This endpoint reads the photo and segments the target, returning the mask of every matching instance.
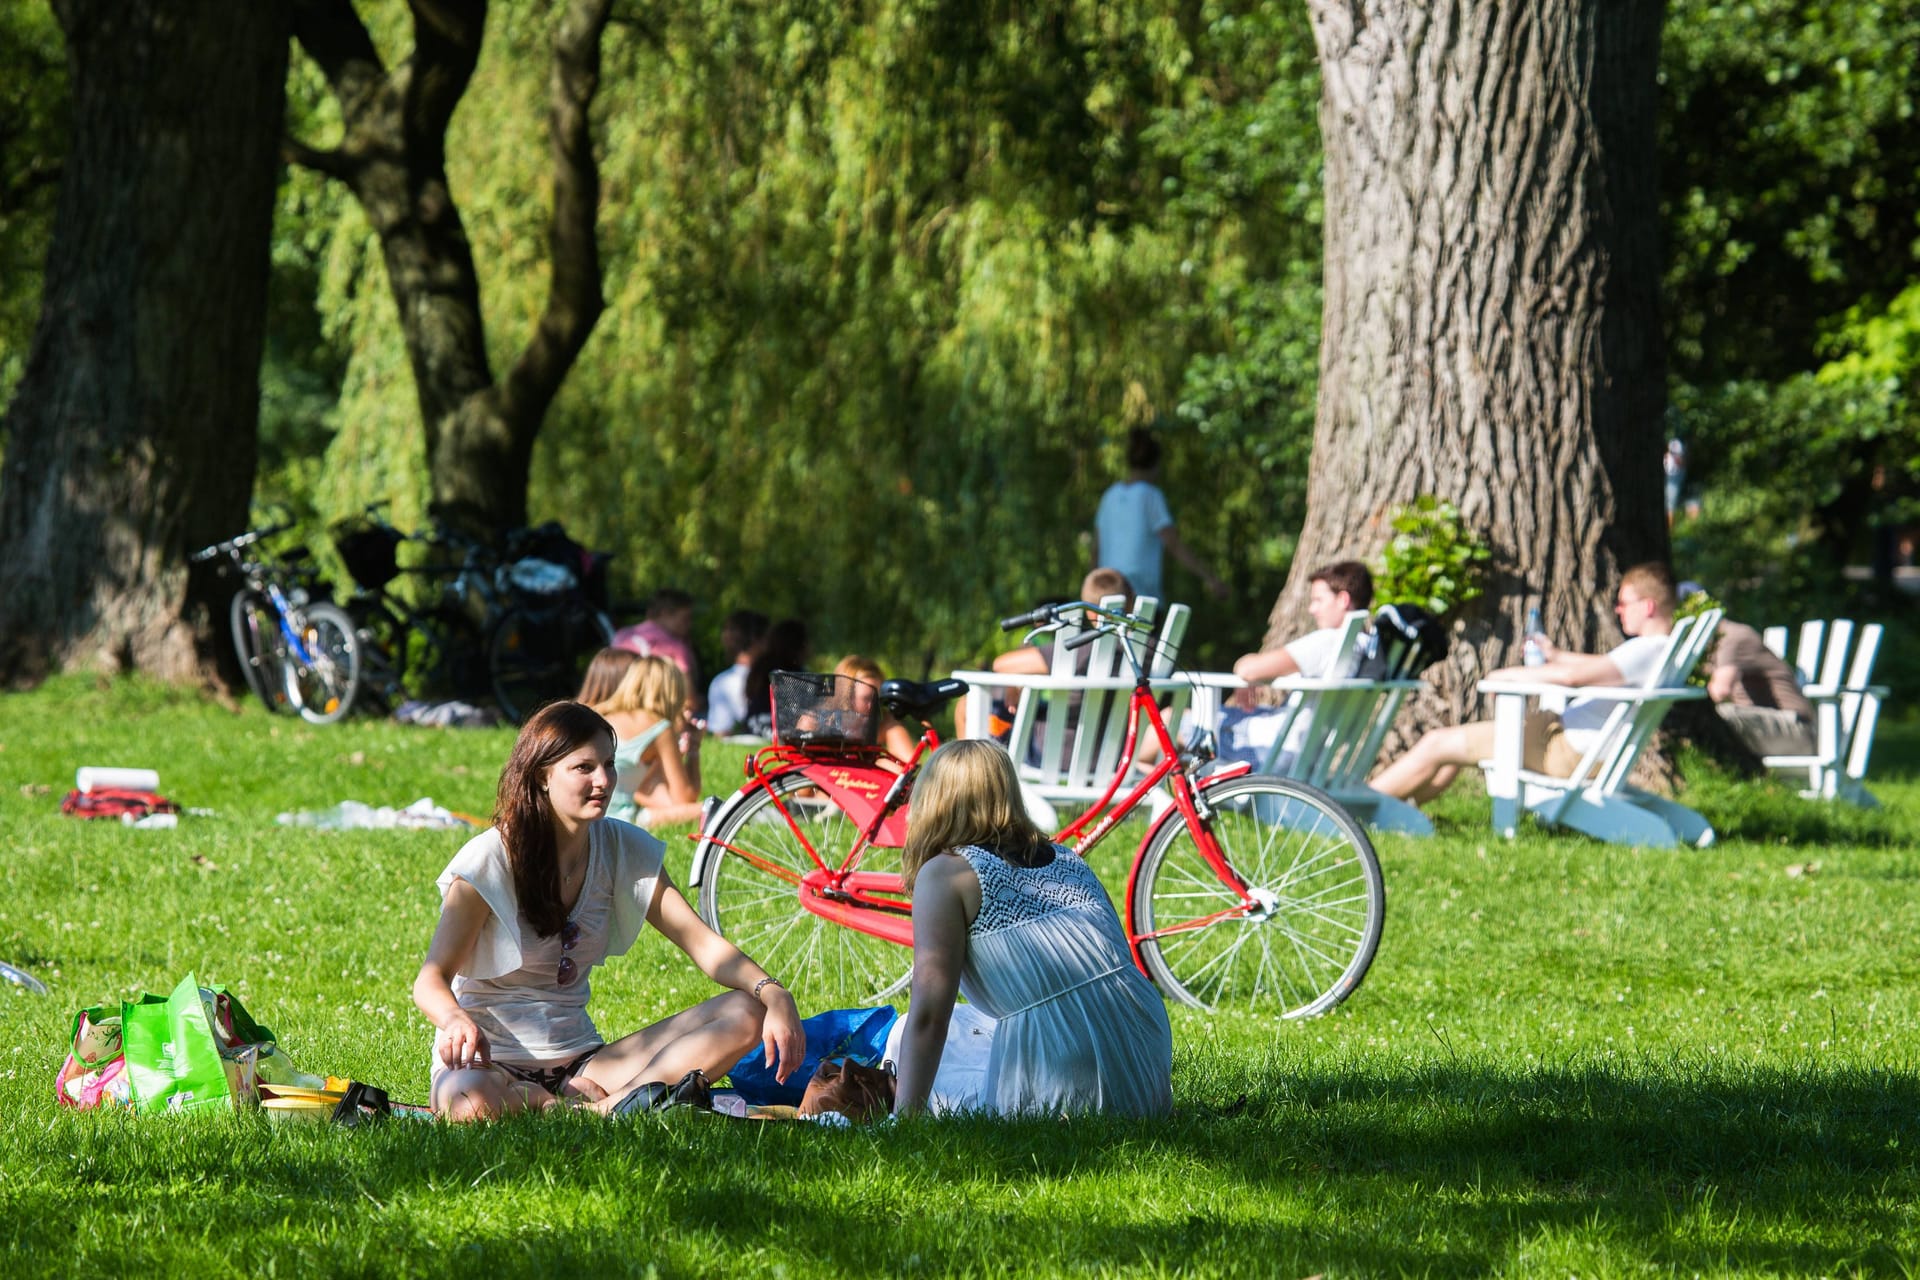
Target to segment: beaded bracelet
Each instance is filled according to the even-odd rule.
[[[764,987],[770,984],[784,989],[784,985],[772,976],[765,976],[756,983],[751,992],[752,998],[759,999],[761,991]]]

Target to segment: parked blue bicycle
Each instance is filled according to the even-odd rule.
[[[304,550],[273,562],[248,553],[249,548],[288,529],[282,525],[247,532],[193,553],[196,564],[225,556],[242,585],[232,599],[229,611],[231,634],[242,673],[251,691],[272,711],[293,709],[309,722],[323,725],[343,719],[352,709],[360,678],[361,653],[353,624],[345,612],[329,601],[313,599],[317,576],[303,565]]]

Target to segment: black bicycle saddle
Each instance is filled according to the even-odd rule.
[[[910,716],[924,719],[967,691],[969,687],[966,681],[954,677],[931,682],[919,682],[900,679],[887,680],[880,687],[880,700],[897,715]]]

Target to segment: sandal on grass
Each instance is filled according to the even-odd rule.
[[[612,1108],[611,1115],[619,1117],[683,1107],[712,1111],[713,1105],[710,1084],[702,1071],[694,1068],[672,1085],[659,1081],[645,1082],[630,1092]]]

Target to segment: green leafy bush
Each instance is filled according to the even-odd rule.
[[[1373,569],[1376,597],[1383,602],[1416,603],[1436,615],[1444,615],[1484,594],[1484,573],[1492,552],[1478,534],[1467,526],[1454,503],[1425,494],[1393,512],[1389,523],[1394,532]]]

